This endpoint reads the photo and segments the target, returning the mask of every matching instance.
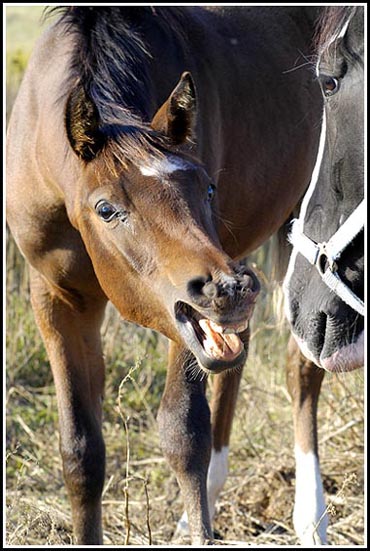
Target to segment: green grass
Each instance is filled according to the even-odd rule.
[[[32,49],[35,41],[41,33],[45,25],[42,20],[44,5],[32,6],[23,6],[9,5],[5,7],[6,25],[6,38],[7,52],[11,54],[21,51],[29,53]]]
[[[7,121],[9,118],[10,114],[23,74],[28,62],[35,42],[47,24],[42,18],[44,6],[39,5],[37,6],[5,6],[6,35],[6,94],[7,98],[6,109]]]

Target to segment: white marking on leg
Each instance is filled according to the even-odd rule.
[[[312,451],[304,453],[297,444],[295,448],[296,470],[296,479],[295,502],[293,518],[294,527],[297,535],[303,545],[323,545],[327,543],[326,536],[326,532],[328,524],[328,515],[324,514],[325,508],[325,503],[318,458]]]
[[[188,518],[187,513],[185,510],[177,524],[174,536],[174,539],[181,538],[185,536],[188,536],[190,532],[189,529]]]
[[[219,451],[212,449],[210,462],[207,479],[207,488],[209,512],[211,521],[212,521],[215,513],[215,505],[218,497],[225,483],[228,473],[228,458],[229,448],[225,446]],[[189,535],[188,517],[185,510],[178,522],[175,533],[175,538],[183,536]]]
[[[228,473],[228,456],[229,450],[228,446],[223,446],[221,450],[219,451],[212,449],[211,459],[208,471],[207,484],[207,488],[209,511],[211,520],[212,522],[215,512],[215,505],[218,497],[226,481]]]

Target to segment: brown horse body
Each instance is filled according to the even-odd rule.
[[[102,544],[101,495],[104,477],[104,444],[101,432],[101,404],[104,382],[104,366],[100,338],[100,327],[108,298],[125,318],[161,332],[171,340],[167,381],[158,418],[163,450],[178,479],[186,506],[193,543],[202,543],[212,537],[207,498],[206,480],[212,445],[217,452],[228,444],[238,385],[248,343],[248,323],[259,288],[255,275],[237,262],[259,246],[285,222],[306,190],[316,156],[322,99],[306,59],[310,52],[316,8],[291,7],[171,8],[80,8],[67,9],[61,21],[51,26],[39,42],[31,60],[14,107],[8,131],[7,200],[9,226],[30,267],[32,305],[51,363],[57,392],[64,474],[72,505],[75,540],[80,544]],[[204,383],[193,369],[218,373],[210,412],[204,393]]]

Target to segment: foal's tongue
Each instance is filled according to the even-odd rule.
[[[207,354],[212,357],[219,360],[231,360],[239,355],[243,349],[243,345],[238,335],[234,333],[230,333],[224,334],[222,327],[208,319],[200,319],[198,323],[205,334],[205,338],[203,341],[203,347]]]

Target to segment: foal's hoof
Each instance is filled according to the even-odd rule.
[[[178,522],[175,532],[171,540],[171,544],[181,544],[186,545],[190,544],[194,546],[214,545],[214,538],[204,539],[204,537],[196,537],[191,540],[189,528],[187,514],[185,511],[182,516]]]
[[[189,534],[183,534],[176,530],[174,534],[171,539],[171,546],[184,545],[191,545],[191,539]]]

